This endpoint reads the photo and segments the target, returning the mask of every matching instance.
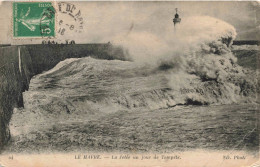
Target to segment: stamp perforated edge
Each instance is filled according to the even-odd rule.
[[[56,0],[36,1],[30,1],[32,0],[27,1],[23,1],[15,0],[16,1],[12,1],[11,6],[11,38],[14,40],[20,40],[37,39],[57,39],[57,34],[58,24],[57,20],[58,16],[57,7],[57,2]],[[32,2],[31,3],[51,2],[55,10],[55,27],[54,25],[55,35],[53,36],[33,36],[29,37],[31,36],[25,37],[15,37],[14,34],[13,25],[14,27],[13,16],[14,18],[13,13],[13,4],[18,2],[21,3],[25,2],[28,3]]]

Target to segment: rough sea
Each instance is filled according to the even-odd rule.
[[[89,57],[67,59],[59,63],[52,69],[31,78],[29,91],[23,92],[24,108],[15,109],[10,124],[12,139],[6,151],[15,152],[76,151],[114,151],[165,152],[182,151],[195,149],[218,150],[241,150],[253,152],[259,150],[259,128],[257,124],[259,112],[257,100],[258,89],[257,91],[256,69],[240,66],[237,59],[232,50],[258,50],[249,46],[231,46],[236,34],[234,27],[220,20],[213,18],[205,17],[205,22],[198,28],[191,32],[184,21],[182,29],[178,30],[178,34],[164,35],[158,36],[146,33],[133,33],[121,40],[115,40],[113,44],[125,48],[125,61],[119,60],[100,60]],[[191,18],[188,24],[195,24],[197,18]]]

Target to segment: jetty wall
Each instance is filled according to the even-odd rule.
[[[30,79],[35,75],[36,75],[52,68],[58,63],[63,60],[67,58],[77,58],[91,56],[95,58],[104,59],[122,59],[123,50],[117,47],[113,47],[109,44],[88,44],[66,45],[61,44],[59,45],[36,45],[14,46],[6,46],[0,47],[0,115],[0,153],[2,148],[10,139],[9,121],[10,121],[14,107],[23,107],[23,98],[22,93],[29,88]]]

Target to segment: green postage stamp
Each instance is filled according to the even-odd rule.
[[[54,37],[55,35],[55,10],[51,2],[13,2],[13,37],[17,38],[18,37]]]

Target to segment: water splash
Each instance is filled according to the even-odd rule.
[[[129,62],[116,60],[97,60],[90,58],[68,59],[59,63],[56,67],[49,71],[35,77],[31,82],[29,91],[24,93],[25,107],[35,111],[49,111],[47,112],[60,111],[65,113],[82,112],[95,112],[102,111],[106,112],[129,109],[142,108],[150,110],[153,109],[172,107],[178,105],[194,105],[217,104],[237,103],[250,97],[254,100],[256,86],[254,80],[244,73],[246,70],[236,64],[236,59],[230,49],[232,42],[236,35],[234,27],[225,22],[207,16],[203,17],[192,17],[184,20],[180,26],[178,33],[173,33],[172,25],[164,28],[169,30],[156,33],[134,31],[125,36],[120,36],[114,37],[113,44],[121,46],[125,49],[125,53],[132,58],[133,62]]]

